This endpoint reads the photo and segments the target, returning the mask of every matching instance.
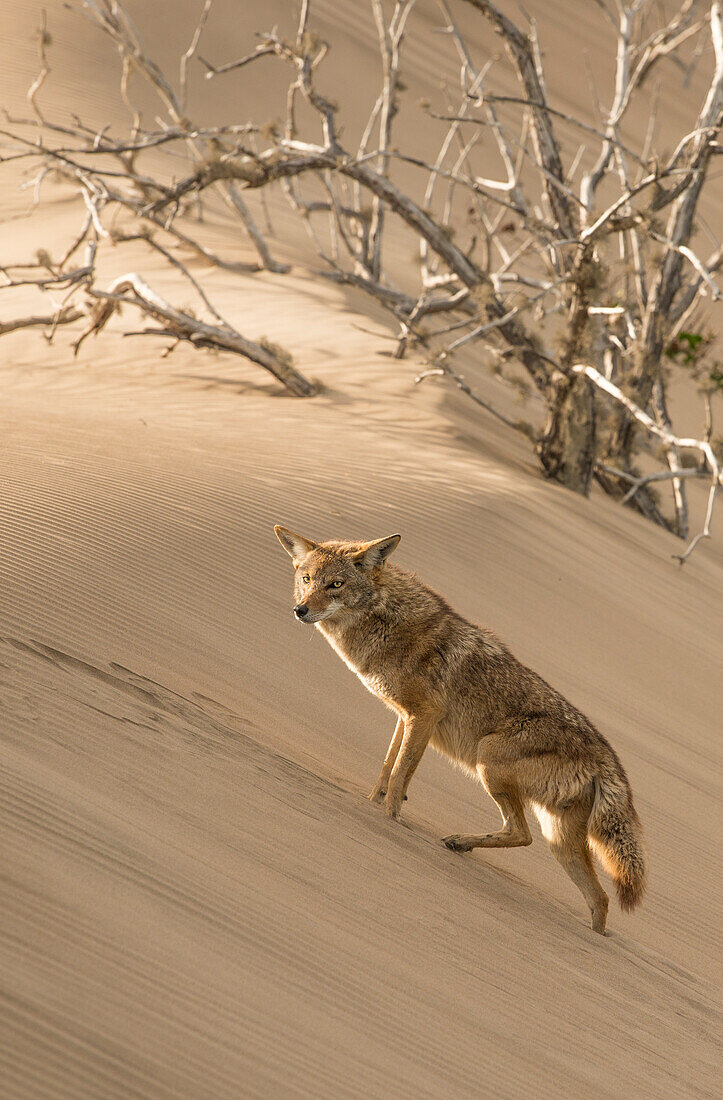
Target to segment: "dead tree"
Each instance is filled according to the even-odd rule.
[[[700,440],[679,436],[671,424],[667,394],[671,349],[690,336],[691,319],[720,294],[716,281],[723,250],[700,213],[700,201],[716,154],[723,110],[723,23],[720,4],[686,0],[670,19],[648,0],[596,0],[602,25],[610,24],[616,40],[616,67],[610,107],[595,126],[550,103],[536,24],[523,28],[488,0],[439,0],[441,39],[458,63],[459,90],[422,109],[439,127],[439,152],[432,162],[398,145],[394,125],[400,104],[405,36],[414,25],[414,0],[370,0],[370,15],[380,48],[381,82],[366,125],[354,143],[342,139],[338,107],[319,89],[329,47],[313,31],[311,0],[301,0],[298,24],[290,36],[268,31],[240,60],[213,64],[199,55],[200,38],[212,6],[208,0],[180,68],[176,89],[147,54],[128,15],[116,0],[85,0],[84,12],[111,40],[122,60],[121,96],[132,114],[129,134],[116,137],[78,122],[70,128],[51,123],[37,101],[49,68],[43,49],[41,74],[28,95],[35,112],[31,137],[15,119],[7,155],[39,161],[38,187],[51,168],[76,184],[88,214],[76,245],[47,275],[73,292],[82,287],[91,301],[89,332],[98,330],[101,294],[122,295],[154,319],[162,331],[205,347],[213,339],[167,304],[161,309],[141,277],[126,275],[101,292],[91,276],[67,269],[80,244],[104,245],[104,212],[123,210],[135,235],[180,268],[212,310],[201,288],[171,250],[180,244],[218,265],[235,266],[210,252],[189,229],[190,214],[202,198],[216,192],[240,219],[264,267],[279,270],[244,196],[280,191],[303,221],[326,276],[362,289],[391,311],[399,325],[398,357],[412,345],[424,348],[430,362],[419,378],[442,373],[497,415],[495,409],[462,379],[454,363],[463,348],[521,365],[546,413],[538,429],[516,424],[532,435],[543,473],[586,495],[594,478],[608,492],[684,538],[690,537],[686,486],[692,476],[709,480],[706,528],[689,544],[708,534],[716,493],[721,484],[720,450],[712,438],[712,392],[722,384],[716,364],[705,367],[707,426]],[[202,63],[210,80],[259,64],[284,64],[290,72],[285,119],[263,128],[253,119],[214,129],[195,127],[189,119],[186,87],[189,64]],[[656,109],[644,140],[623,139],[624,116],[666,58],[686,69],[711,58],[709,87],[696,117],[668,156],[656,150]],[[498,57],[475,60],[455,19],[464,4],[499,34],[519,86],[518,96],[495,94],[492,84]],[[419,244],[418,276],[398,286],[389,275],[385,243],[391,218],[400,219]],[[129,93],[134,73],[154,90],[166,112],[162,124],[147,128]],[[145,163],[168,147],[183,151],[188,169],[181,178]],[[668,480],[672,488],[672,519],[657,504],[654,486]],[[286,361],[286,384],[302,393],[311,389]],[[417,190],[398,183],[400,165],[419,173]],[[640,457],[650,465],[661,445],[664,468],[641,473]],[[301,134],[301,100],[318,121]],[[77,321],[66,302],[55,324]],[[711,254],[700,257],[707,236]],[[216,335],[226,324],[216,315]]]

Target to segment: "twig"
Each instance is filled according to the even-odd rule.
[[[179,69],[180,97],[180,109],[185,110],[187,99],[187,69],[189,63],[196,53],[212,4],[214,0],[205,0],[191,43],[181,58]]]
[[[41,64],[40,72],[28,91],[26,97],[41,125],[45,122],[44,116],[37,102],[37,96],[50,72],[49,63],[47,57],[47,47],[51,44],[52,40],[47,28],[47,12],[43,8],[41,26],[38,32],[39,53]]]
[[[64,306],[51,315],[31,316],[0,323],[0,336],[21,329],[35,327],[54,328],[60,325],[72,323],[84,316],[84,311],[74,306]]]
[[[440,365],[426,370],[417,375],[414,380],[417,384],[432,376],[445,376],[451,378],[460,390],[466,394],[472,401],[479,405],[510,428],[529,436],[527,428],[519,422],[513,420],[498,410],[476,392],[446,363],[440,363]]]
[[[241,68],[263,56],[272,56],[276,53],[272,47],[266,46],[259,46],[254,51],[238,60],[216,67],[201,57],[199,59],[208,71],[206,73],[206,79],[210,79],[216,76],[224,74]]]

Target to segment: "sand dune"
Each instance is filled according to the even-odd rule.
[[[300,368],[324,386],[312,402],[286,397],[254,367],[181,349],[160,360],[157,345],[109,333],[74,360],[64,339],[48,349],[36,333],[3,337],[0,654],[2,890],[0,910],[0,1090],[6,1098],[215,1097],[710,1097],[720,1076],[718,853],[722,557],[720,539],[702,545],[682,572],[671,563],[677,540],[607,500],[585,501],[541,480],[525,443],[442,388],[413,386],[414,363],[380,356],[389,322],[364,299],[308,277],[298,242],[285,251],[296,265],[291,276],[256,275],[243,286],[217,272],[207,276],[215,301],[251,336],[265,335],[292,348]],[[625,760],[648,838],[651,878],[647,903],[631,918],[611,905],[608,938],[589,931],[581,900],[538,836],[530,849],[456,857],[438,842],[446,832],[494,824],[497,811],[482,790],[430,753],[415,776],[403,824],[391,823],[366,801],[391,731],[389,717],[317,635],[292,619],[289,562],[272,534],[279,521],[314,537],[404,535],[397,558],[439,588],[464,614],[494,627],[514,650],[598,722]],[[58,82],[70,110],[84,91],[78,60],[99,57],[98,41],[57,13]],[[324,3],[319,17],[337,27],[349,67],[370,56],[369,29],[355,5]],[[18,256],[33,238],[63,240],[74,214],[60,202],[33,222],[5,220],[7,247]],[[549,8],[551,49],[564,50],[588,33],[566,3]],[[35,64],[20,32],[30,17],[7,5],[20,46],[4,82],[18,96]],[[245,49],[250,34],[224,5],[209,31],[215,51]],[[206,229],[212,247],[240,247],[218,217]],[[247,16],[254,27],[286,16],[285,4],[269,4]],[[173,32],[185,43],[198,5],[183,3]],[[98,102],[111,102],[111,77],[98,67]],[[161,287],[168,275],[145,266]]]

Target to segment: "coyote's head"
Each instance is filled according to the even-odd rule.
[[[296,534],[281,526],[276,526],[274,530],[279,540],[292,559],[295,571],[294,594],[294,613],[299,620],[308,623],[322,622],[334,615],[363,609],[372,598],[379,569],[400,541],[401,535],[395,534],[375,541],[363,543],[340,541],[317,543]]]

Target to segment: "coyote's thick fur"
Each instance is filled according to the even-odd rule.
[[[604,934],[608,901],[591,861],[591,848],[614,879],[621,908],[631,910],[642,900],[646,877],[641,830],[627,776],[615,752],[590,721],[534,672],[519,662],[491,631],[469,623],[414,575],[385,563],[401,538],[398,534],[367,543],[340,541],[316,543],[277,525],[275,532],[295,565],[295,614],[303,623],[314,623],[363,684],[397,714],[396,728],[371,800],[382,804],[390,818],[398,817],[410,780],[428,744],[480,779],[503,815],[502,830],[488,835],[452,835],[443,839],[448,848],[462,852],[478,847],[513,847],[532,843],[524,806],[532,807],[552,852],[584,896],[592,915],[592,929]]]

